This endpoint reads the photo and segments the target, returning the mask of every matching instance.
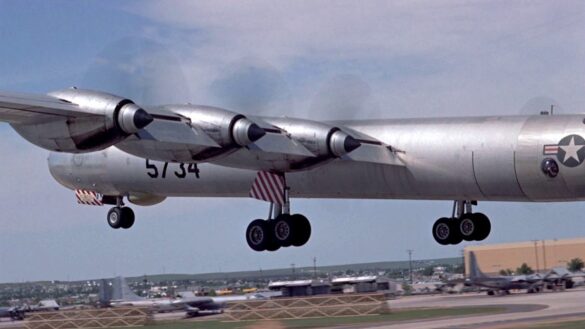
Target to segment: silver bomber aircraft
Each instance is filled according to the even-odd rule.
[[[220,108],[187,104],[142,107],[125,98],[101,92],[72,88],[43,95],[0,93],[0,120],[7,122],[23,137],[33,144],[52,151],[49,157],[50,172],[59,183],[75,191],[79,203],[96,205],[113,204],[106,221],[113,228],[130,228],[134,222],[134,212],[123,201],[143,206],[156,204],[168,197],[252,197],[270,203],[269,218],[253,220],[246,230],[247,243],[256,251],[274,251],[281,247],[302,246],[310,237],[311,227],[307,217],[291,211],[290,198],[395,199],[454,200],[453,213],[437,220],[432,228],[433,237],[442,245],[486,239],[492,227],[487,216],[472,210],[478,201],[510,201],[525,202],[580,201],[585,199],[585,170],[581,164],[585,159],[585,115],[565,115],[508,116],[319,122],[302,119],[247,116]]]

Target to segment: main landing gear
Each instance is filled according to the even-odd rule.
[[[121,228],[128,229],[133,226],[135,220],[135,216],[133,210],[128,207],[124,207],[123,201],[121,196],[116,198],[116,206],[110,209],[107,215],[107,221],[110,227],[117,229]]]
[[[434,238],[440,245],[455,245],[461,243],[463,240],[468,241],[481,241],[489,236],[491,229],[491,224],[489,218],[485,215],[481,213],[472,213],[472,205],[477,205],[477,201],[465,200],[456,200],[453,207],[452,218],[443,217],[438,219],[433,225],[432,232]]]
[[[250,248],[256,251],[275,251],[282,247],[287,247],[291,246],[300,247],[307,243],[311,234],[311,226],[309,220],[304,216],[300,214],[290,214],[290,204],[287,187],[284,191],[285,202],[282,206],[271,202],[268,220],[258,219],[251,222],[247,228],[246,233],[246,240]]]

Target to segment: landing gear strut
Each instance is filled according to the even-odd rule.
[[[477,205],[477,201],[465,200],[456,200],[453,207],[452,218],[443,217],[438,219],[433,225],[432,232],[434,238],[440,245],[458,244],[463,241],[481,241],[488,237],[491,230],[491,223],[487,216],[481,213],[472,213],[472,206]]]
[[[110,209],[107,215],[107,221],[110,227],[117,229],[121,228],[128,229],[133,226],[135,220],[135,216],[133,211],[131,208],[123,206],[123,197],[120,196],[116,198],[116,206]]]
[[[286,247],[293,246],[297,247],[302,246],[308,242],[311,234],[311,226],[309,220],[304,216],[300,214],[290,214],[290,209],[289,190],[287,186],[284,191],[284,204],[282,205],[271,203],[270,208],[269,215],[267,220],[257,219],[251,222],[246,231],[246,240],[250,248],[256,251],[275,251],[282,247]]]

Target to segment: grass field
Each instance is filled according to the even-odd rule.
[[[585,319],[580,320],[574,320],[558,322],[538,324],[522,326],[511,327],[505,329],[581,329],[585,328]]]
[[[263,322],[252,321],[248,322],[222,322],[217,320],[203,321],[191,321],[160,323],[148,326],[147,329],[188,329],[199,328],[212,329],[263,328],[269,328],[278,329],[282,328],[293,329],[310,328],[367,323],[371,324],[378,323],[389,323],[401,321],[415,320],[456,316],[500,313],[506,310],[502,307],[466,307],[462,308],[453,308],[403,311],[380,315],[353,317],[321,318],[290,320]]]

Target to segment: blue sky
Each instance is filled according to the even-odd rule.
[[[552,102],[564,113],[582,112],[585,107],[585,43],[581,35],[585,27],[585,4],[581,1],[491,1],[469,3],[465,1],[370,1],[361,3],[353,1],[83,1],[0,1],[0,91],[45,92],[75,85],[118,93],[142,103],[189,102],[221,106],[246,113],[297,116],[318,119],[411,117],[535,113]],[[151,208],[134,207],[139,219],[131,231],[111,231],[105,221],[106,208],[77,206],[72,192],[60,187],[49,175],[46,164],[47,152],[25,142],[6,125],[0,125],[0,228],[0,282],[45,279],[87,279],[115,275],[136,275],[166,272],[194,273],[310,265],[315,255],[321,265],[343,263],[407,259],[406,249],[415,249],[415,258],[456,257],[464,246],[438,247],[429,234],[434,219],[450,214],[450,201],[376,201],[294,200],[293,208],[311,218],[314,230],[312,239],[304,248],[289,248],[272,254],[249,251],[242,235],[250,220],[266,215],[266,205],[252,200],[214,199],[173,199]],[[555,204],[480,203],[478,209],[492,217],[493,231],[487,243],[582,236],[585,232],[581,203]]]

